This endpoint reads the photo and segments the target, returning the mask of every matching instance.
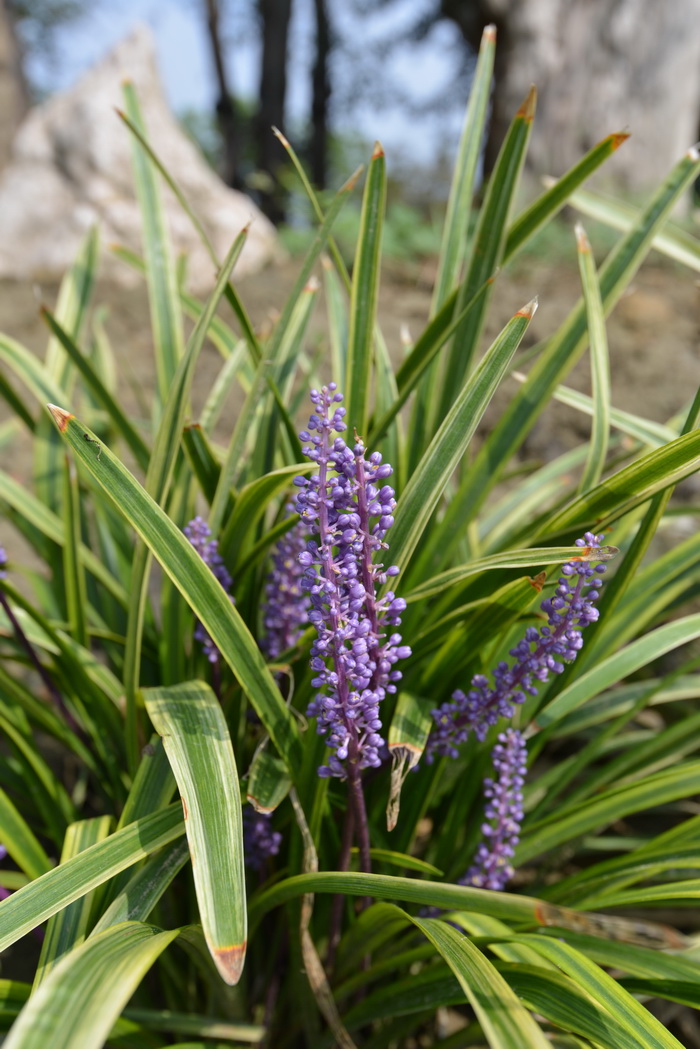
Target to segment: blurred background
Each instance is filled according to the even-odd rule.
[[[427,204],[444,197],[483,26],[494,22],[499,36],[490,132],[483,153],[487,172],[509,122],[533,81],[540,96],[528,161],[532,173],[560,175],[600,138],[613,131],[632,131],[632,140],[605,171],[633,195],[659,182],[676,158],[700,136],[700,0],[381,0],[120,0],[0,0],[1,129],[0,163],[8,159],[13,132],[34,102],[68,89],[140,22],[151,28],[167,101],[228,185],[248,191],[275,225],[295,216],[283,150],[269,130],[272,124],[284,131],[302,155],[316,187],[337,186],[367,154],[367,144],[379,137],[388,153],[392,177],[401,182],[404,201]]]
[[[528,154],[524,194],[540,193],[542,175],[562,175],[597,142],[614,131],[631,134],[596,177],[598,189],[638,205],[662,179],[700,134],[700,0],[119,0],[0,0],[0,328],[43,357],[47,334],[37,306],[55,301],[61,278],[94,225],[100,230],[100,320],[117,351],[128,410],[143,416],[150,387],[149,307],[142,280],[123,253],[141,254],[141,224],[133,187],[131,135],[116,116],[125,75],[134,82],[153,147],[179,182],[222,258],[240,229],[254,219],[236,274],[236,286],[259,333],[268,333],[297,276],[300,252],[313,234],[313,215],[272,125],[285,131],[319,190],[332,194],[381,140],[387,156],[389,188],[379,312],[391,354],[398,357],[428,318],[451,170],[482,32],[491,23],[498,31],[490,126],[482,153],[486,176],[513,116],[535,82],[539,97]],[[640,272],[608,323],[615,406],[664,422],[698,384],[700,316],[697,282],[682,268],[656,253]],[[552,333],[580,296],[572,210],[568,210],[502,271],[487,340],[526,302],[538,294],[540,306],[530,331],[533,342]],[[165,194],[169,230],[191,293],[204,295],[214,280],[214,269],[174,196]],[[559,404],[539,423],[525,450],[535,458],[555,457],[586,433],[587,420]],[[333,229],[348,262],[353,256],[362,193],[357,189]],[[598,262],[616,240],[616,231],[585,218]],[[201,357],[196,387],[204,395],[218,374],[218,355],[210,347]],[[325,352],[323,295],[309,329],[313,354]],[[571,377],[572,384],[587,391],[590,381],[583,362]],[[697,210],[688,205],[678,219],[695,234]]]

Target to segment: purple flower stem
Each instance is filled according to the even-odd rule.
[[[335,894],[332,899],[327,956],[326,960],[329,973],[333,970],[337,948],[340,940],[343,911],[347,897],[341,894]],[[353,805],[348,805],[345,814],[338,865],[338,870],[342,872],[349,871],[352,844],[354,833],[354,809]]]
[[[34,649],[23,631],[10,606],[3,589],[0,584],[0,602],[5,612],[19,642],[26,652],[33,666],[39,675],[57,708],[60,712],[67,726],[77,735],[83,738],[80,727],[67,707],[61,693],[39,659]]]
[[[361,871],[365,873],[371,873],[370,841],[367,814],[358,759],[359,746],[356,739],[352,739],[349,746],[348,769],[349,794],[354,810],[354,820],[356,828],[359,853],[359,866]]]

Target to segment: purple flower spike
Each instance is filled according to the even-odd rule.
[[[463,877],[459,879],[459,884],[494,890],[503,890],[514,872],[511,860],[518,842],[523,814],[523,801],[522,788],[527,769],[527,750],[521,733],[513,728],[500,734],[492,756],[497,778],[484,780],[484,792],[488,802],[485,811],[485,822],[481,829],[485,839],[478,847],[474,863]]]
[[[272,830],[270,815],[256,812],[251,806],[246,806],[243,810],[243,830],[245,865],[261,874],[268,859],[278,854],[282,839],[282,833]]]
[[[320,467],[310,478],[296,477],[294,483],[300,489],[295,508],[313,536],[298,559],[304,570],[302,584],[310,597],[311,608],[308,617],[318,633],[311,650],[312,684],[320,690],[306,712],[318,721],[317,729],[332,750],[328,765],[319,768],[319,776],[347,777],[346,761],[359,769],[379,766],[384,745],[380,732],[379,704],[388,693],[394,693],[402,674],[393,668],[397,661],[410,655],[410,647],[401,644],[401,636],[392,629],[399,624],[406,603],[390,591],[378,601],[375,589],[399,571],[374,561],[375,555],[387,546],[383,539],[393,523],[394,491],[385,481],[393,471],[376,452],[367,457],[363,443],[358,440],[352,449],[336,434],[345,430],[343,400],[334,382],[310,393],[316,410],[299,438],[306,443],[303,453]]]
[[[234,600],[230,593],[232,579],[218,551],[218,541],[210,538],[211,532],[207,524],[201,517],[197,516],[184,527],[184,534],[196,551],[215,576],[233,603]],[[220,652],[202,624],[198,621],[193,637],[202,644],[202,649],[208,660],[214,664],[220,661]]]
[[[269,658],[274,658],[295,645],[309,621],[309,598],[302,585],[303,567],[299,561],[299,555],[305,551],[309,536],[308,527],[304,521],[299,521],[278,543],[272,555],[273,566],[265,586],[266,598],[263,614],[263,623],[267,634],[262,645]]]
[[[561,674],[567,662],[573,662],[582,646],[582,629],[598,619],[599,613],[594,603],[599,597],[600,575],[605,572],[605,565],[581,561],[565,563],[554,596],[543,601],[540,608],[548,615],[548,624],[539,629],[528,627],[523,638],[509,653],[516,660],[512,666],[502,660],[495,669],[493,688],[484,674],[476,674],[471,680],[471,688],[466,694],[461,690],[454,691],[452,700],[431,711],[435,724],[426,748],[426,758],[430,762],[436,754],[455,758],[459,754],[457,748],[472,732],[483,741],[489,728],[502,717],[512,717],[515,705],[524,703],[527,695],[537,695],[535,681],[546,682],[550,673]],[[599,547],[605,537],[588,532],[575,544],[582,547]]]

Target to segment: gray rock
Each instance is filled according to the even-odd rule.
[[[224,257],[236,235],[250,222],[248,240],[235,269],[237,277],[252,274],[281,254],[275,230],[248,197],[224,185],[177,123],[166,103],[158,74],[152,37],[147,28],[140,25],[72,88],[30,111],[14,139],[11,161],[0,177],[0,278],[50,280],[61,276],[71,263],[87,230],[95,223],[99,224],[103,244],[118,243],[141,253],[141,222],[135,196],[132,168],[133,137],[114,111],[124,106],[122,83],[126,78],[134,82],[152,146],[168,170],[172,172],[212,240],[219,259]],[[195,292],[204,292],[214,284],[215,270],[193,227],[169,189],[163,184],[166,216],[175,252],[188,254],[188,287]],[[101,275],[127,284],[140,278],[108,251],[102,252]]]

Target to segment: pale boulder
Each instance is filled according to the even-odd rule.
[[[103,245],[118,243],[141,253],[141,221],[136,201],[132,169],[132,135],[114,111],[124,106],[122,83],[126,78],[135,84],[151,144],[167,169],[171,171],[213,242],[218,258],[223,258],[240,230],[249,223],[249,235],[235,272],[238,277],[254,273],[281,254],[274,228],[248,197],[225,186],[175,120],[166,103],[157,68],[153,40],[146,26],[139,26],[67,92],[54,96],[30,112],[14,139],[11,161],[0,177],[0,278],[49,280],[60,277],[72,261],[87,230],[95,223],[99,225]],[[205,292],[215,281],[214,267],[191,223],[169,189],[163,184],[167,221],[175,252],[188,255],[188,287],[195,292]],[[108,251],[103,251],[100,272],[105,277],[128,283],[136,279],[131,271]]]

